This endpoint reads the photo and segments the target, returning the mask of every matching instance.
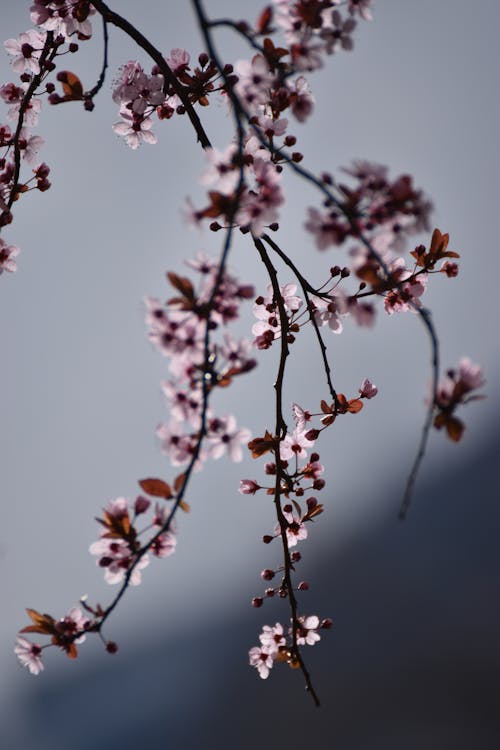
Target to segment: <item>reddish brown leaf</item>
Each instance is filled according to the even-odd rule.
[[[55,621],[49,614],[41,614],[32,609],[25,609],[28,615],[34,624],[26,627],[19,632],[32,632],[42,634],[52,634],[54,631]]]
[[[449,417],[446,423],[447,434],[451,440],[455,442],[459,442],[462,436],[465,429],[465,425],[460,420],[455,417]]]
[[[320,406],[324,414],[329,414],[333,413],[333,406],[329,406],[325,400],[322,400]]]
[[[76,75],[69,71],[60,71],[57,75],[57,80],[61,82],[64,94],[65,101],[76,100],[82,100],[84,91],[80,80]]]
[[[186,479],[186,477],[185,473],[182,473],[175,478],[174,485],[174,489],[177,494],[182,490]]]
[[[256,30],[258,34],[263,34],[270,33],[269,27],[273,17],[273,10],[272,6],[266,6],[261,13],[257,21],[256,26]]]
[[[358,413],[362,409],[364,405],[362,401],[359,399],[353,399],[348,401],[347,411],[350,413]]]
[[[272,435],[266,430],[264,438],[256,438],[248,443],[248,447],[251,452],[253,458],[257,458],[274,449],[276,444],[276,442]]]
[[[193,287],[189,279],[185,277],[181,277],[176,274],[172,272],[168,272],[167,276],[170,282],[181,294],[184,297],[191,301],[195,300],[194,299],[194,292]]]
[[[155,478],[148,478],[138,481],[139,485],[146,494],[156,497],[161,497],[167,500],[173,497],[173,494],[170,485],[161,479]]]

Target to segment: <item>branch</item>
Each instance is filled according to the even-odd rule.
[[[313,687],[310,675],[305,665],[297,640],[298,629],[300,625],[297,614],[297,601],[294,593],[291,575],[292,565],[286,531],[288,524],[281,506],[281,488],[284,477],[280,457],[280,442],[286,435],[287,427],[283,417],[282,400],[286,360],[289,354],[289,349],[287,340],[288,330],[288,320],[282,298],[277,273],[261,240],[253,236],[255,246],[268,272],[273,290],[273,294],[279,309],[281,350],[277,376],[274,386],[276,394],[276,409],[275,432],[277,444],[274,450],[276,465],[276,476],[274,494],[274,503],[279,524],[283,550],[284,564],[284,581],[290,603],[292,627],[292,657],[297,660],[305,680],[306,689],[311,695],[316,706],[320,706],[319,698]]]
[[[169,83],[173,88],[181,100],[188,116],[196,132],[198,141],[204,149],[211,148],[211,143],[192,104],[187,96],[184,88],[179,82],[161,53],[140,31],[124,18],[112,10],[101,0],[96,0],[91,3],[105,20],[123,31],[135,41],[154,61],[158,66],[165,80],[165,84]]]

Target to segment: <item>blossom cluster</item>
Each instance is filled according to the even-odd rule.
[[[346,3],[341,0],[274,0],[274,5],[277,11],[277,21],[289,46],[294,69],[310,71],[323,67],[323,56],[332,54],[342,49],[349,51],[354,48],[352,36],[357,24],[356,17],[366,20],[372,20],[371,8],[373,4],[372,0],[349,0],[347,4],[347,14],[342,14]]]
[[[114,132],[123,137],[125,141],[132,149],[136,149],[142,142],[153,144],[157,142],[157,137],[152,131],[154,115],[160,120],[168,120],[175,114],[185,114],[185,106],[178,93],[181,89],[187,102],[192,105],[196,103],[205,106],[209,104],[208,93],[224,90],[224,84],[216,85],[221,76],[216,66],[204,52],[198,56],[198,65],[192,70],[190,66],[190,54],[185,50],[175,47],[165,59],[167,65],[176,83],[168,82],[158,65],[154,65],[149,76],[137,61],[130,61],[120,68],[118,79],[114,82],[113,99],[120,107],[119,112],[121,120],[113,125]]]
[[[305,645],[313,645],[320,640],[319,629],[329,629],[332,625],[332,620],[328,618],[321,620],[315,615],[298,617],[295,631],[292,625],[286,630],[282,624],[278,622],[273,626],[264,625],[259,637],[260,645],[251,648],[249,652],[249,663],[258,670],[259,676],[266,680],[274,663],[287,663],[293,668],[297,668],[299,664],[293,647],[294,633],[296,644],[300,646]]]
[[[473,362],[468,358],[464,357],[459,362],[458,368],[448,370],[444,377],[439,381],[434,401],[435,408],[437,413],[434,419],[434,426],[439,430],[444,427],[451,440],[458,442],[462,437],[465,427],[464,423],[455,416],[454,412],[459,405],[468,403],[485,397],[473,392],[482,387],[486,381],[481,367]]]
[[[91,620],[85,615],[79,607],[72,607],[63,618],[56,620],[48,614],[41,614],[35,610],[29,608],[27,611],[32,623],[21,630],[20,633],[34,633],[51,636],[51,643],[44,646],[35,643],[20,635],[16,638],[15,652],[22,666],[27,667],[31,674],[37,675],[45,668],[42,659],[42,649],[52,645],[60,648],[72,659],[76,658],[78,653],[77,646],[85,641],[85,634],[92,626]]]
[[[265,544],[271,543],[273,539],[281,538],[284,563],[275,569],[267,568],[261,572],[261,577],[267,584],[263,596],[253,597],[252,606],[261,607],[265,600],[277,596],[282,599],[289,598],[292,614],[292,624],[288,632],[288,640],[282,625],[278,622],[273,629],[266,625],[259,638],[260,646],[253,647],[249,653],[250,665],[257,668],[260,676],[265,680],[275,661],[287,663],[294,668],[300,665],[299,646],[312,645],[320,639],[318,629],[331,627],[331,620],[320,620],[317,615],[297,615],[296,592],[308,591],[309,587],[308,581],[301,581],[295,588],[292,582],[292,575],[302,558],[301,552],[293,548],[308,538],[308,525],[316,520],[323,512],[323,506],[315,496],[306,496],[311,492],[320,492],[326,486],[323,477],[324,467],[317,452],[310,452],[321,432],[332,424],[339,414],[358,413],[363,407],[362,399],[371,399],[377,395],[378,388],[366,378],[358,389],[359,397],[348,400],[343,394],[337,394],[334,404],[321,401],[321,411],[315,414],[293,403],[292,411],[295,423],[295,429],[281,438],[272,436],[267,430],[264,437],[252,440],[248,445],[253,457],[257,458],[270,452],[274,454],[274,461],[269,461],[265,466],[265,474],[274,480],[271,486],[264,487],[251,478],[240,481],[240,493],[254,495],[261,490],[273,497],[278,521],[272,534],[267,534],[262,538]],[[314,417],[320,417],[320,426],[315,428],[310,425]],[[277,575],[280,582],[274,586],[268,585]]]
[[[90,553],[97,556],[97,566],[104,570],[104,580],[110,584],[138,585],[141,581],[141,572],[149,563],[149,554],[161,559],[174,554],[177,542],[173,519],[173,507],[169,508],[163,501],[174,501],[186,510],[188,506],[179,499],[179,488],[173,491],[167,483],[159,479],[144,479],[139,482],[142,491],[159,499],[152,508],[151,500],[141,494],[131,503],[125,498],[112,499],[103,511],[103,517],[96,519],[101,526],[100,538],[89,546]],[[43,647],[19,635],[16,643],[15,652],[23,666],[27,667],[32,674],[37,674],[44,668],[41,656],[42,649],[52,645],[59,647],[71,658],[76,658],[78,654],[77,645],[84,643],[86,632],[100,632],[110,610],[105,610],[99,605],[91,607],[84,597],[81,601],[82,606],[91,617],[86,616],[79,608],[72,608],[65,617],[57,621],[51,615],[39,613],[31,608],[27,610],[33,624],[22,629],[20,633],[37,633],[51,636],[51,642]],[[137,528],[137,520],[152,509],[154,513],[142,529]],[[111,641],[105,641],[106,650],[114,654],[118,647]],[[144,535],[149,533],[149,539],[145,540]]]
[[[187,278],[169,272],[168,277],[177,294],[164,306],[156,298],[146,297],[147,314],[146,318],[150,340],[161,353],[169,358],[170,377],[162,383],[162,390],[168,401],[171,419],[158,427],[157,434],[161,442],[161,448],[175,467],[184,464],[196,456],[195,468],[199,470],[207,458],[217,459],[226,453],[233,462],[242,460],[242,447],[250,438],[250,432],[244,428],[238,428],[234,415],[217,416],[205,401],[208,392],[217,387],[227,387],[235,377],[254,369],[256,362],[252,355],[251,343],[246,338],[236,339],[222,329],[238,318],[241,303],[254,295],[253,287],[240,282],[226,270],[219,276],[219,264],[201,253],[186,264],[200,276],[198,288]],[[204,448],[200,444],[200,437],[206,437]]]
[[[14,123],[14,128],[0,121],[0,230],[12,222],[12,204],[28,191],[35,189],[44,192],[50,188],[49,166],[43,162],[38,163],[38,153],[44,144],[43,138],[31,131],[37,126],[42,106],[41,95],[46,94],[50,103],[85,98],[82,85],[77,77],[66,71],[59,73],[56,78],[62,83],[64,93],[62,97],[55,93],[55,84],[47,79],[56,67],[56,58],[69,52],[74,54],[79,48],[75,40],[84,41],[91,37],[92,31],[90,18],[96,11],[87,0],[36,0],[31,7],[31,20],[38,28],[29,29],[18,36],[5,41],[4,46],[11,59],[12,70],[19,76],[19,83],[10,82],[0,86],[0,98],[8,107],[7,120]],[[0,240],[0,275],[4,271],[13,272],[17,269],[16,258],[20,251],[18,247]],[[24,163],[35,164],[30,177],[20,179],[21,167]]]

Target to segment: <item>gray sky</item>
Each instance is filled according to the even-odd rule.
[[[157,124],[158,145],[131,151],[110,130],[118,115],[110,94],[114,70],[137,54],[121,35],[112,29],[110,73],[93,114],[85,113],[78,104],[44,109],[37,132],[47,140],[41,156],[51,167],[52,188],[48,193],[30,195],[16,207],[15,220],[3,237],[22,248],[17,274],[0,278],[3,399],[0,408],[0,485],[4,511],[0,545],[0,588],[3,597],[0,666],[13,701],[21,698],[30,677],[18,668],[11,651],[16,630],[25,623],[25,605],[61,616],[84,593],[104,602],[111,595],[87,550],[99,531],[93,519],[110,498],[135,495],[139,477],[171,474],[154,436],[155,425],[167,418],[159,384],[166,375],[165,361],[153,351],[145,336],[142,299],[146,293],[166,297],[165,270],[181,270],[182,260],[202,249],[216,254],[221,235],[198,235],[184,226],[179,212],[186,196],[202,196],[196,182],[205,160],[185,119]],[[468,428],[463,443],[452,447],[442,435],[433,436],[424,472],[429,476],[470,456],[476,442],[492,430],[499,410],[498,372],[497,219],[500,194],[498,40],[500,5],[494,0],[473,4],[458,0],[378,0],[373,23],[360,25],[353,53],[337,55],[310,82],[318,103],[313,120],[294,128],[309,168],[335,170],[358,157],[388,164],[393,175],[408,171],[435,203],[434,225],[451,234],[451,247],[462,254],[458,279],[435,278],[426,296],[441,339],[443,365],[452,367],[464,353],[486,368],[488,400],[463,412]],[[399,506],[393,488],[403,482],[418,439],[429,377],[429,346],[415,316],[380,317],[374,331],[366,332],[348,324],[344,334],[327,341],[340,390],[350,391],[369,375],[381,392],[354,421],[339,425],[319,448],[328,470],[327,512],[311,533],[323,544],[339,545],[354,529],[375,519],[383,503]],[[274,523],[265,500],[237,494],[239,477],[259,477],[259,464],[231,465],[223,459],[196,478],[191,498],[192,513],[181,520],[177,555],[149,566],[141,589],[132,591],[110,627],[125,642],[168,596],[176,603],[164,628],[176,628],[184,617],[211,604],[216,609],[243,607],[259,587],[258,572],[263,567],[260,537]],[[196,56],[201,48],[188,3],[144,5],[124,0],[118,8],[165,52],[180,45]],[[260,435],[271,420],[274,352],[263,352],[257,370],[218,398],[222,413],[235,409],[240,423]],[[294,177],[287,180],[289,204],[282,214],[280,241],[316,280],[343,256],[337,251],[318,253],[302,228],[306,206],[319,203]],[[319,360],[310,341],[297,344],[286,396],[302,404],[325,393]],[[262,290],[264,278],[250,243],[243,237],[236,240],[230,265]],[[65,63],[89,85],[100,66],[100,45],[95,41]],[[14,37],[30,27],[28,3],[14,3],[2,10],[2,38]],[[225,146],[231,124],[222,105],[202,113],[214,145]],[[206,2],[210,14],[258,15],[260,4]],[[247,54],[223,32],[220,37],[228,62]],[[58,654],[50,655],[46,672],[74,668]],[[7,56],[0,60],[1,81],[11,80]],[[250,336],[251,306],[238,330]],[[224,571],[224,586],[214,584],[214,571]]]

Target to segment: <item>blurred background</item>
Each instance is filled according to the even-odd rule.
[[[500,415],[498,323],[499,73],[500,6],[495,2],[377,0],[372,23],[358,24],[354,52],[335,55],[309,82],[317,100],[313,119],[293,128],[309,169],[334,171],[360,157],[389,165],[392,176],[409,172],[435,203],[433,225],[451,233],[450,247],[462,254],[458,279],[435,278],[425,296],[441,339],[443,367],[454,366],[464,354],[485,367],[488,399],[461,412],[468,428],[459,446],[433,434],[407,522],[396,521],[401,493],[418,441],[430,375],[428,343],[416,316],[380,316],[373,332],[347,324],[344,333],[326,340],[339,390],[349,393],[367,376],[377,384],[380,393],[356,418],[340,420],[319,445],[328,484],[321,498],[327,509],[302,547],[301,576],[312,584],[301,600],[304,611],[334,618],[334,627],[306,656],[324,707],[317,711],[304,693],[300,675],[278,666],[264,683],[247,665],[247,654],[262,628],[288,616],[277,600],[256,611],[248,603],[262,588],[259,571],[278,564],[277,551],[259,540],[274,524],[269,499],[239,495],[239,478],[261,478],[259,462],[214,462],[195,478],[189,500],[193,513],[180,519],[177,553],[149,566],[140,587],[129,592],[106,631],[121,647],[113,658],[90,638],[74,664],[55,651],[46,652],[46,672],[35,679],[19,666],[12,652],[16,631],[26,623],[25,606],[61,616],[85,593],[104,604],[113,595],[87,550],[99,533],[94,518],[112,497],[135,497],[139,477],[172,475],[154,436],[155,426],[168,418],[159,382],[166,377],[166,361],[151,348],[145,334],[143,296],[168,296],[164,274],[201,250],[216,255],[221,236],[187,230],[180,215],[186,196],[201,204],[203,193],[196,181],[205,161],[185,118],[156,124],[159,143],[132,151],[111,131],[118,114],[110,94],[118,66],[131,59],[145,60],[118,31],[110,30],[110,72],[93,114],[75,104],[44,109],[37,132],[47,141],[39,156],[51,166],[52,190],[23,198],[3,238],[21,247],[17,274],[2,276],[0,294],[3,398],[0,403],[0,489],[4,514],[0,539],[1,639],[0,746],[26,750],[152,746],[193,747],[301,747],[308,741],[339,743],[340,748],[497,748],[500,738],[496,693],[499,672],[498,419]],[[116,8],[167,54],[173,46],[187,48],[195,59],[202,47],[189,3],[139,4],[124,0]],[[303,228],[306,205],[318,205],[317,196],[290,176],[279,240],[316,283],[343,257],[339,251],[317,252]],[[259,355],[259,368],[217,398],[221,414],[233,412],[257,436],[270,424],[276,351]],[[326,394],[320,360],[313,342],[303,335],[295,346],[285,395],[306,407]],[[90,88],[101,67],[101,44],[96,22],[93,40],[63,63]],[[231,258],[232,269],[263,292],[265,277],[249,241],[237,236]],[[203,113],[209,137],[222,149],[230,137],[231,122],[223,105],[214,104]],[[2,7],[2,39],[30,29],[28,2]],[[260,4],[214,0],[205,3],[209,15],[256,19]],[[217,39],[228,63],[247,56],[241,44],[222,30]],[[235,334],[251,336],[250,305]],[[0,62],[1,81],[14,81],[6,54]]]

